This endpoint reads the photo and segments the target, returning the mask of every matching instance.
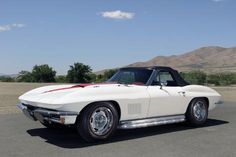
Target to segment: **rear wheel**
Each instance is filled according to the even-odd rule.
[[[193,99],[190,103],[186,113],[186,117],[188,122],[192,125],[196,126],[204,124],[206,122],[208,115],[208,106],[207,101],[203,98],[197,98]]]
[[[83,139],[89,142],[97,140],[104,140],[110,137],[115,131],[117,127],[118,123],[118,113],[116,109],[113,105],[112,103],[106,102],[99,102],[90,105],[82,112],[78,120],[77,121],[77,129],[79,133]]]

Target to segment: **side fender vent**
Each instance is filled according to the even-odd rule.
[[[134,115],[135,114],[141,114],[141,104],[136,103],[134,104],[128,104],[128,114]]]

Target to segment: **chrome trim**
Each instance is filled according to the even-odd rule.
[[[36,119],[33,115],[34,113],[32,111],[28,110],[27,106],[24,105],[20,103],[18,103],[17,106],[23,113],[25,116],[34,121],[36,121]]]
[[[26,116],[32,120],[36,121],[37,120],[41,121],[41,122],[45,121],[58,123],[63,124],[74,124],[74,123],[76,119],[77,115],[79,115],[80,114],[76,112],[60,111],[55,111],[47,109],[40,108],[32,109],[29,108],[25,105],[20,103],[16,105],[25,115]],[[63,120],[65,121],[61,121],[61,118],[65,119]]]
[[[44,117],[44,120],[49,122],[60,123],[61,125],[61,121],[59,119],[55,119],[46,117]]]
[[[154,79],[157,74],[157,72],[154,68],[153,71],[148,80],[146,83],[146,86],[150,86],[152,83]]]
[[[174,116],[157,117],[153,118],[141,119],[135,120],[121,121],[118,127],[120,129],[128,129],[139,128],[152,126],[156,126],[160,125],[176,123],[183,122],[186,120],[185,115],[176,115]]]
[[[21,110],[27,109],[28,108],[20,103],[19,102],[16,106]]]
[[[36,109],[32,112],[36,112],[44,115],[59,115],[57,116],[66,115],[78,115],[78,113],[77,112],[73,112],[61,111],[53,111],[45,109]]]
[[[193,114],[197,121],[201,121],[205,119],[207,115],[207,109],[205,104],[203,104],[205,103],[201,101],[197,101],[193,106]]]
[[[112,113],[110,109],[106,107],[99,107],[92,113],[90,118],[89,119],[91,131],[96,135],[101,136],[101,135],[105,135],[111,130],[113,123],[113,118],[114,118]]]
[[[222,105],[224,102],[220,100],[221,101],[218,101],[214,104],[218,105]]]

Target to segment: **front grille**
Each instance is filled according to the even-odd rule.
[[[57,110],[45,108],[33,106],[28,104],[22,104],[27,107],[27,109],[31,110],[32,111],[36,110],[37,109],[41,109],[51,111],[57,111]]]
[[[50,109],[39,107],[34,106],[27,104],[22,104],[27,107],[27,110],[30,110],[28,111],[32,113],[33,116],[36,111],[37,113],[38,108],[39,110],[42,109],[40,110],[54,111],[56,112],[57,110]],[[60,115],[53,114],[41,113],[40,113],[43,117],[54,118],[59,119],[60,117]]]
[[[31,106],[33,105],[24,104],[23,105],[27,107],[28,110],[32,111],[38,108],[39,107]]]

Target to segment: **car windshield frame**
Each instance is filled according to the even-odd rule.
[[[119,69],[111,78],[106,81],[108,83],[112,82],[112,83],[129,84],[133,84],[147,86],[149,85],[150,81],[151,80],[155,70],[154,69],[144,68],[121,68],[123,69]],[[136,79],[132,82],[124,82],[120,81],[122,75],[124,75],[124,72],[129,72],[134,73],[134,79]],[[143,77],[142,80],[137,79],[137,78],[141,78],[139,77]]]

